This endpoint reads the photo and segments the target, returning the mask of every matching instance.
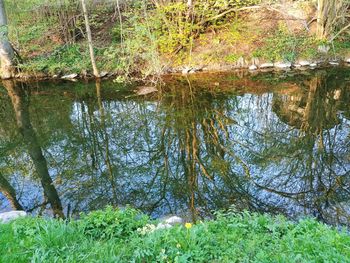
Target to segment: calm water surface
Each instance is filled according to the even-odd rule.
[[[291,218],[312,216],[331,224],[350,224],[350,69],[327,69],[311,72],[272,74],[268,73],[252,76],[241,76],[231,73],[168,78],[157,93],[143,97],[131,96],[134,86],[125,86],[111,82],[89,83],[58,82],[29,84],[4,82],[0,88],[0,211],[22,209],[37,214],[64,216],[101,208],[108,204],[119,206],[131,205],[155,217],[171,214],[185,215],[193,219],[210,215],[211,211],[234,205],[237,210],[245,210],[284,214]]]

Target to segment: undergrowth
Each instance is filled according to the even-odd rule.
[[[331,47],[329,58],[344,58],[350,55],[349,39],[339,38],[332,44],[321,42],[310,32],[294,32],[286,27],[286,22],[281,22],[279,26],[271,28],[267,34],[262,35],[264,25],[252,26],[246,13],[238,10],[256,5],[272,5],[281,2],[277,0],[230,0],[226,1],[203,0],[199,1],[127,1],[120,3],[119,9],[116,1],[87,1],[97,62],[99,70],[118,73],[122,79],[137,75],[145,78],[151,75],[160,75],[169,69],[190,66],[203,66],[213,63],[235,64],[242,56],[247,62],[258,57],[263,61],[294,61],[300,59],[308,59],[313,60],[322,58],[318,51],[318,45],[325,44]],[[12,43],[23,59],[21,66],[23,71],[31,73],[44,72],[50,75],[59,74],[91,72],[91,67],[87,46],[84,22],[79,0],[63,1],[37,0],[13,1],[5,0],[9,23],[9,36]],[[259,10],[252,9],[253,14]]]
[[[277,61],[285,61],[294,62],[297,58],[310,59],[314,59],[319,56],[318,49],[318,45],[323,44],[314,37],[307,34],[307,32],[295,34],[289,31],[285,24],[281,23],[274,33],[270,36],[264,39],[263,42],[264,45],[253,52],[253,56],[274,62]]]
[[[81,219],[68,222],[60,220],[28,217],[16,220],[9,224],[0,224],[0,262],[7,262],[179,262],[350,262],[350,235],[346,232],[327,226],[312,219],[303,219],[296,223],[292,222],[281,216],[273,216],[254,213],[229,211],[216,213],[216,220],[199,222],[193,225],[189,223],[175,226],[169,229],[155,229],[156,222],[134,209],[114,209],[109,207],[104,210],[90,213],[81,217]]]

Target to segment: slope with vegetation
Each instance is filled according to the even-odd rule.
[[[350,57],[349,34],[349,0],[343,0],[230,0],[164,1],[112,0],[106,1],[88,0],[87,4],[98,70],[116,73],[122,76],[141,76],[158,75],[168,72],[180,71],[184,68],[206,68],[210,70],[219,70],[266,62],[294,62],[300,60],[337,60]],[[21,56],[18,63],[23,75],[36,76],[77,73],[83,76],[91,74],[91,67],[86,38],[84,19],[79,1],[57,0],[58,1],[37,0],[13,1],[5,0],[9,24],[9,37],[13,46]]]
[[[225,213],[217,213],[215,220],[200,222],[196,224],[187,223],[169,228],[155,229],[154,222],[144,215],[133,209],[129,208],[118,210],[109,207],[102,211],[96,211],[87,215],[83,215],[81,219],[68,222],[52,219],[30,218],[19,219],[9,224],[0,224],[0,262],[7,262],[350,262],[350,235],[344,231],[340,231],[311,219],[305,219],[295,223],[289,221],[282,217],[274,217],[266,215],[253,214],[246,212],[240,213],[230,210]]]

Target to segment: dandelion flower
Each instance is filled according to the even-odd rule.
[[[192,227],[192,224],[190,223],[186,223],[185,226],[188,230],[189,229]]]

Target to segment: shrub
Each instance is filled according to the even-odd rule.
[[[82,230],[84,234],[96,239],[105,239],[118,238],[123,239],[127,238],[135,232],[139,228],[143,227],[148,223],[149,219],[147,216],[134,209],[130,208],[122,209],[115,209],[109,205],[105,210],[98,210],[90,213],[86,215],[83,213],[81,219],[77,222],[79,226]]]

